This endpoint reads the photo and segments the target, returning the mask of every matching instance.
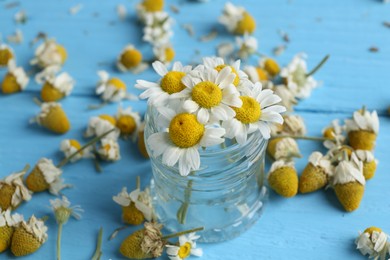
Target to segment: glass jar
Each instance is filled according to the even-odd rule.
[[[223,145],[199,150],[201,162],[200,169],[185,177],[181,176],[177,168],[164,165],[160,157],[156,158],[151,157],[153,176],[150,189],[154,208],[159,222],[163,224],[166,229],[172,232],[177,232],[199,227],[205,227],[201,234],[200,242],[218,242],[231,239],[241,234],[253,225],[261,216],[267,196],[267,190],[264,184],[265,177],[264,172],[264,159],[267,142],[258,131],[248,137],[247,142],[243,145],[234,144],[228,138]],[[158,114],[157,110],[149,107],[145,118],[146,122],[145,129],[145,142],[150,135],[162,130],[158,128],[156,121]],[[152,154],[147,144],[148,154]]]

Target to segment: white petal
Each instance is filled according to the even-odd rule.
[[[224,138],[222,138],[223,134],[224,136],[226,132],[224,128],[207,128],[206,127],[205,132],[200,142],[200,145],[203,147],[207,147],[216,145],[224,142]]]
[[[197,118],[198,122],[202,124],[206,124],[209,120],[210,115],[208,109],[202,108],[201,107],[197,114]]]
[[[186,100],[183,105],[183,108],[187,111],[191,113],[193,113],[199,109],[199,105],[195,102],[191,100]]]
[[[161,77],[165,76],[168,72],[167,68],[166,67],[163,63],[159,61],[156,61],[152,63],[152,65],[154,69]]]
[[[173,146],[169,146],[163,154],[162,161],[165,165],[170,166],[174,166],[177,162],[178,161],[181,154],[181,149],[178,147]]]
[[[150,136],[149,137],[147,140],[147,144],[148,144],[152,151],[154,156],[157,157],[162,154],[163,154],[166,149],[171,145],[169,140],[169,136],[168,133],[164,132],[163,133],[159,132],[160,133],[155,133]]]

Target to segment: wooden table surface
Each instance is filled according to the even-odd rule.
[[[204,249],[204,259],[364,259],[355,248],[354,240],[359,232],[374,224],[390,234],[389,212],[390,208],[389,170],[390,118],[385,115],[390,102],[390,29],[381,24],[390,20],[390,6],[374,0],[272,0],[244,0],[234,2],[246,7],[256,18],[258,25],[255,35],[258,39],[261,52],[271,55],[273,47],[285,44],[279,34],[279,29],[289,34],[290,40],[284,53],[276,59],[284,65],[298,52],[306,52],[309,57],[309,67],[313,67],[326,53],[331,55],[329,62],[314,76],[323,83],[321,88],[315,90],[310,98],[301,102],[296,108],[296,112],[305,118],[309,135],[320,135],[321,129],[336,118],[343,119],[349,116],[363,105],[379,111],[381,127],[375,154],[380,162],[375,178],[367,183],[365,195],[359,209],[352,213],[344,212],[331,189],[285,200],[271,192],[264,214],[255,226],[238,238],[224,243],[199,245]],[[140,75],[120,74],[113,68],[116,57],[126,44],[131,43],[139,47],[147,58],[153,57],[150,46],[141,40],[142,31],[136,20],[135,7],[138,1],[87,1],[63,0],[17,1],[19,5],[12,8],[6,8],[12,1],[0,0],[0,31],[4,38],[19,29],[24,33],[24,42],[19,45],[12,45],[16,52],[18,63],[29,70],[28,62],[32,58],[34,49],[28,43],[40,32],[45,32],[67,48],[69,57],[64,67],[76,80],[77,84],[71,96],[61,102],[72,123],[72,130],[62,136],[55,135],[29,123],[29,119],[38,113],[39,109],[33,102],[33,97],[39,97],[40,86],[32,81],[23,93],[8,96],[0,95],[0,178],[22,169],[26,163],[33,165],[44,155],[58,162],[62,157],[58,147],[62,139],[69,138],[81,138],[90,117],[102,113],[115,114],[118,106],[113,104],[96,111],[87,110],[87,106],[100,101],[94,94],[97,70],[104,69],[124,80],[132,93],[140,94],[134,87],[136,79],[154,80],[158,77],[150,70]],[[121,140],[122,160],[116,163],[103,165],[104,173],[96,173],[91,160],[64,167],[64,178],[75,187],[64,191],[72,203],[80,205],[86,210],[81,221],[71,220],[64,228],[62,242],[62,259],[90,259],[94,251],[99,227],[104,227],[105,238],[116,228],[121,226],[121,208],[112,201],[112,196],[117,194],[125,183],[131,191],[135,187],[134,176],[141,175],[143,185],[147,185],[151,176],[150,163],[139,155],[136,145]],[[202,56],[215,54],[215,46],[220,42],[234,39],[216,22],[226,1],[212,0],[207,3],[167,0],[168,4],[175,4],[180,10],[179,14],[170,13],[175,20],[173,44],[177,52],[176,61],[189,62],[196,58],[195,50],[199,50]],[[31,201],[22,205],[17,211],[27,217],[34,213],[38,216],[51,215],[49,200],[54,196],[44,193],[34,195]],[[24,259],[55,259],[57,226],[52,216],[47,223],[49,227],[49,240],[39,251]],[[117,251],[122,239],[138,228],[132,228],[120,233],[117,238],[109,242],[104,239],[102,259],[124,259]],[[311,151],[322,149],[321,144],[304,141],[300,143],[304,157],[297,161],[297,169],[302,170]],[[201,44],[197,38],[208,33],[212,28],[217,28],[219,34],[216,40]],[[15,24],[13,17],[18,10],[25,10],[29,18],[25,25]],[[128,10],[128,18],[121,22],[116,13],[117,4],[124,4]],[[143,114],[147,103],[126,101],[123,105],[130,105]],[[187,23],[192,24],[197,35],[191,38],[181,26]],[[84,5],[77,15],[69,15],[69,8],[80,3]],[[0,254],[0,259],[13,259],[9,253]],[[370,52],[369,48],[375,46],[380,50],[376,53]],[[0,79],[4,76],[6,70],[0,70]]]

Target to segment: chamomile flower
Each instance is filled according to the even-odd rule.
[[[371,151],[361,150],[355,150],[354,152],[358,158],[359,160],[363,162],[363,174],[366,180],[368,180],[374,177],[378,162],[377,158],[376,160],[374,156],[374,155]]]
[[[105,138],[101,140],[99,149],[98,150],[99,157],[103,160],[108,161],[115,161],[120,160],[121,156],[120,155],[120,148],[118,143],[117,140],[116,140],[109,138]]]
[[[207,147],[216,145],[221,143],[225,140],[221,137],[225,134],[224,128],[209,127],[199,122],[194,114],[186,113],[178,113],[168,108],[161,108],[162,115],[158,120],[158,125],[163,126],[166,130],[152,134],[147,140],[147,144],[155,157],[162,155],[162,163],[168,166],[174,166],[178,164],[179,173],[183,176],[187,176],[192,170],[197,171],[200,166],[200,155],[198,149],[201,147]]]
[[[325,127],[322,131],[323,136],[327,138],[331,138],[333,140],[325,140],[323,144],[328,149],[332,149],[336,148],[340,146],[345,142],[346,136],[344,135],[345,127],[345,126],[340,125],[339,120],[336,119],[332,121],[330,126]]]
[[[280,97],[274,94],[272,90],[263,90],[260,81],[254,84],[248,81],[253,87],[247,88],[247,91],[240,98],[244,104],[240,107],[233,107],[236,114],[234,118],[227,120],[222,123],[222,127],[226,129],[226,133],[225,137],[231,138],[235,138],[239,144],[243,144],[247,141],[247,136],[256,131],[260,131],[264,139],[269,139],[271,131],[270,124],[274,123],[283,124],[283,117],[279,114],[286,110],[284,106],[275,105],[281,101]]]
[[[35,53],[35,57],[29,62],[33,65],[37,65],[43,68],[50,66],[55,65],[61,66],[66,61],[67,57],[67,53],[65,48],[61,45],[56,43],[57,42],[53,39],[47,39],[36,49]]]
[[[27,167],[19,172],[13,173],[2,180],[0,180],[0,209],[4,211],[8,209],[12,210],[16,208],[24,201],[29,201],[31,198],[31,190],[30,192],[23,182],[23,178],[29,168]]]
[[[303,118],[297,115],[293,115],[289,114],[291,115],[284,115],[283,118],[284,119],[281,131],[281,134],[296,136],[304,136],[306,133],[306,127]]]
[[[11,215],[11,211],[10,209],[3,211],[0,208],[0,253],[4,252],[6,250],[10,247],[15,227],[18,226],[21,221],[23,221],[23,216],[16,213]]]
[[[386,256],[390,248],[390,245],[388,241],[388,235],[379,228],[375,227],[368,228],[362,233],[359,232],[359,235],[355,242],[356,245],[361,254],[365,256],[366,254],[371,259],[385,259]]]
[[[57,75],[55,74],[60,70],[60,66],[49,66],[44,69],[41,73],[37,74],[35,79],[38,83],[43,85],[41,92],[41,97],[44,102],[50,102],[57,101],[65,97],[65,96],[69,96],[73,89],[75,82],[74,80],[68,73],[64,72]]]
[[[281,70],[279,65],[274,59],[268,58],[263,58],[259,60],[259,67],[263,69],[267,74],[268,78],[273,78],[277,76],[280,72]]]
[[[17,92],[23,91],[27,86],[28,85],[29,79],[26,73],[22,67],[17,67],[15,61],[11,59],[8,63],[8,71],[3,80],[1,87],[4,94],[11,94]]]
[[[226,66],[222,70],[218,71],[213,68],[207,68],[205,67],[198,71],[196,77],[188,75],[182,81],[186,88],[178,96],[186,99],[184,102],[183,107],[187,112],[196,114],[198,120],[201,124],[205,124],[209,122],[224,121],[232,118],[235,116],[234,107],[240,107],[243,103],[239,96],[240,95],[237,89],[233,84],[236,75],[232,71],[230,67]]]
[[[219,22],[224,25],[229,32],[236,34],[243,35],[247,33],[251,34],[255,31],[256,27],[256,23],[254,18],[242,7],[233,5],[233,4],[229,2],[225,4],[222,16],[219,18]]]
[[[145,26],[143,32],[144,32],[143,39],[144,41],[148,42],[154,46],[158,46],[165,45],[169,43],[170,39],[173,35],[173,32],[171,28],[173,23],[173,19],[169,15],[168,13],[163,11],[159,12],[146,13],[144,18]]]
[[[122,107],[119,107],[118,112],[116,116],[116,127],[120,130],[121,134],[127,136],[131,136],[134,141],[136,140],[138,133],[138,129],[141,123],[141,118],[138,112],[134,112],[130,106],[125,109],[122,109]]]
[[[70,130],[71,125],[69,121],[65,112],[62,108],[61,104],[54,102],[48,102],[46,103],[42,103],[41,108],[41,112],[37,116],[30,120],[31,123],[36,123],[42,126],[55,133],[59,134],[63,134]]]
[[[140,21],[144,21],[146,15],[151,14],[149,13],[159,12],[163,11],[164,5],[164,0],[144,0],[138,5],[137,6],[137,11],[138,17],[142,20]]]
[[[4,67],[7,66],[9,61],[15,59],[15,55],[13,49],[9,46],[5,44],[0,44],[0,67]]]
[[[98,71],[97,73],[100,79],[97,84],[96,89],[96,94],[99,95],[104,102],[116,102],[120,101],[124,99],[134,100],[138,100],[137,96],[133,95],[134,94],[127,93],[127,87],[125,83],[120,79],[116,77],[114,77],[110,78],[110,75],[105,71]]]
[[[153,52],[157,60],[158,60],[165,64],[169,64],[174,59],[175,55],[175,51],[172,46],[173,45],[167,44],[160,46],[156,46],[153,48]]]
[[[118,69],[122,72],[130,71],[135,74],[141,73],[143,71],[148,68],[148,67],[147,63],[143,62],[143,57],[140,51],[136,49],[133,45],[127,45],[122,51],[120,55],[118,56],[116,65]]]
[[[78,220],[79,219],[81,219],[81,214],[83,210],[79,205],[71,206],[70,207],[71,204],[67,197],[63,196],[61,197],[63,198],[59,199],[50,200],[51,207],[55,215],[56,220],[58,224],[64,224],[68,221],[71,216]]]
[[[273,162],[268,175],[268,182],[270,186],[275,192],[284,197],[288,198],[292,197],[296,195],[298,191],[298,175],[294,165],[293,161],[278,160],[278,161]]]
[[[248,79],[255,83],[256,82],[260,82],[264,83],[268,81],[268,76],[264,69],[254,66],[245,66],[243,70],[248,76]]]
[[[269,142],[267,148],[267,153],[275,160],[281,160],[279,159],[287,160],[291,160],[291,158],[296,157],[301,157],[300,151],[297,143],[296,140],[290,137],[284,137],[282,138],[278,137],[276,138],[272,138]]]
[[[27,177],[26,182],[28,189],[34,192],[41,192],[47,190],[54,195],[58,195],[62,189],[70,187],[70,184],[64,184],[61,177],[62,173],[61,169],[55,166],[52,160],[45,158],[41,158]]]
[[[192,255],[200,257],[204,254],[201,248],[197,248],[196,241],[196,240],[200,238],[200,236],[195,234],[196,233],[189,233],[191,234],[180,236],[179,239],[179,244],[178,246],[174,245],[166,245],[167,249],[167,253],[168,257],[172,260],[181,260],[186,258]]]
[[[294,93],[295,97],[300,98],[306,98],[310,96],[312,90],[318,86],[318,82],[311,76],[307,76],[308,70],[307,72],[306,55],[304,54],[297,54],[293,59],[287,66],[281,70],[280,75],[285,82],[287,87]]]
[[[258,44],[257,39],[254,37],[247,34],[246,34],[242,37],[236,37],[236,43],[238,47],[238,57],[242,59],[246,59],[252,55],[257,52]]]
[[[108,115],[102,114],[104,115],[97,116],[90,118],[89,123],[87,129],[85,133],[85,137],[90,137],[99,136],[115,128],[116,130],[108,134],[105,138],[108,139],[114,139],[114,140],[118,139],[120,132],[120,131],[116,126],[116,119],[113,117]]]
[[[69,157],[81,149],[81,145],[77,140],[73,139],[66,139],[61,142],[60,146],[60,150],[64,153],[65,158]],[[94,158],[92,146],[88,146],[82,151],[77,154],[70,159],[70,162],[75,162],[83,158]]]
[[[135,87],[145,91],[139,95],[141,99],[148,99],[148,104],[150,104],[157,107],[162,106],[166,106],[172,101],[171,98],[175,96],[180,92],[186,88],[182,81],[183,77],[184,77],[192,70],[192,66],[184,66],[179,62],[174,63],[171,70],[169,71],[166,65],[159,61],[155,61],[152,65],[154,69],[161,78],[157,83],[143,80],[137,80]]]

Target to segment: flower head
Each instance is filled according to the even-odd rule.
[[[363,162],[363,174],[366,180],[368,180],[374,177],[378,162],[377,158],[376,160],[374,156],[374,155],[371,151],[361,150],[355,150],[354,152],[359,160]]]
[[[361,232],[355,241],[357,248],[363,256],[368,255],[369,258],[378,259],[382,256],[387,254],[387,252],[390,248],[388,241],[388,235],[379,228],[375,227],[371,227],[366,229],[362,234]]]
[[[288,114],[283,116],[283,124],[281,125],[274,125],[271,129],[271,135],[275,135],[279,134],[283,135],[300,136],[304,136],[306,133],[306,127],[303,118],[297,115]]]
[[[120,148],[118,143],[116,139],[106,138],[108,137],[104,138],[103,138],[100,143],[100,146],[97,152],[102,160],[111,161],[115,161],[120,160],[121,156],[120,155]]]
[[[247,34],[252,34],[256,28],[256,23],[254,18],[242,7],[233,5],[233,4],[229,2],[225,4],[222,16],[219,18],[219,22],[224,25],[229,32],[241,35]]]
[[[68,199],[64,196],[62,196],[62,199],[49,200],[53,211],[55,215],[56,220],[58,224],[64,224],[68,221],[71,216],[75,218],[76,219],[80,219],[81,217],[80,213],[84,212],[83,211],[82,208],[78,205],[70,207],[71,204]]]
[[[170,17],[168,13],[163,11],[158,11],[160,12],[155,12],[145,13],[144,20],[145,25],[144,30],[143,40],[148,42],[154,46],[161,46],[169,44],[170,39],[173,35],[173,31],[172,31],[171,27],[174,22],[174,20]]]
[[[196,241],[200,236],[199,236],[194,233],[191,233],[187,235],[183,235],[179,237],[179,244],[178,246],[174,245],[166,245],[167,249],[167,253],[168,257],[172,260],[181,260],[186,258],[192,255],[200,257],[204,254],[201,248],[197,248]]]
[[[54,66],[49,66],[44,69],[41,73],[37,74],[35,79],[38,83],[43,85],[41,92],[41,97],[44,102],[58,101],[64,97],[70,95],[73,89],[75,83],[74,80],[68,73],[64,72],[56,76],[56,74],[60,69],[60,67],[53,65]]]
[[[268,182],[271,188],[277,193],[282,196],[287,198],[292,197],[296,195],[298,191],[298,176],[293,161],[288,162],[283,160],[278,160],[273,163],[270,169],[268,176]]]
[[[161,106],[165,106],[172,102],[171,98],[173,97],[186,88],[182,81],[183,77],[185,77],[191,71],[192,67],[190,66],[184,66],[179,62],[175,62],[172,67],[171,72],[167,68],[161,61],[157,61],[152,64],[154,69],[162,78],[156,83],[143,80],[137,80],[136,88],[144,90],[144,92],[140,94],[140,99],[148,99],[148,104],[151,104],[156,107]]]
[[[143,21],[145,20],[145,16],[152,13],[159,12],[163,11],[164,5],[164,0],[144,0],[139,4],[137,6],[137,13],[142,22]]]
[[[55,133],[59,134],[63,134],[69,131],[71,126],[66,114],[62,108],[61,104],[54,102],[48,102],[46,103],[42,103],[41,108],[41,112],[34,118],[29,122],[33,123],[35,122],[40,125]]]
[[[300,151],[297,143],[295,139],[289,137],[283,138],[277,137],[279,138],[274,138],[269,141],[267,148],[267,152],[274,160],[278,160],[283,159],[288,160],[294,157],[301,157]]]
[[[168,64],[173,61],[173,60],[175,56],[175,51],[172,46],[173,45],[167,44],[160,46],[156,46],[153,48],[153,52],[157,60],[158,60],[165,64]]]
[[[22,67],[17,67],[15,61],[11,59],[8,63],[8,71],[3,80],[1,87],[4,94],[9,94],[17,92],[22,91],[27,87],[29,80],[29,79],[26,73]]]
[[[341,126],[338,119],[332,121],[331,125],[324,128],[322,132],[323,136],[327,138],[331,138],[333,140],[327,140],[323,143],[326,148],[331,149],[337,148],[343,144],[346,138],[344,134],[345,128],[345,126]]]
[[[0,67],[3,67],[8,65],[9,61],[14,59],[15,57],[13,50],[11,47],[5,44],[0,44]]]
[[[67,53],[65,48],[61,45],[57,44],[55,40],[53,39],[47,39],[49,40],[45,40],[40,46],[39,45],[35,52],[35,57],[29,62],[33,65],[37,65],[43,68],[54,65],[58,65],[60,66],[66,61],[67,57]]]
[[[141,119],[139,113],[137,112],[132,111],[132,109],[130,106],[125,109],[122,109],[122,107],[119,107],[118,112],[116,116],[116,125],[117,127],[120,131],[122,135],[128,136],[132,136],[133,141],[134,139],[135,141],[138,135],[138,127],[139,129],[141,123]]]
[[[115,118],[111,116],[103,114],[103,115],[92,117],[90,118],[89,122],[85,135],[87,137],[99,136],[113,129],[117,129],[116,130],[107,135],[106,138],[115,140],[119,138],[120,130],[116,127],[116,123],[117,123]]]
[[[248,135],[256,131],[260,131],[262,135],[265,139],[269,139],[271,131],[270,124],[275,123],[283,124],[283,117],[279,114],[287,110],[282,106],[276,105],[281,99],[270,90],[263,90],[260,81],[254,84],[249,81],[247,81],[248,88],[247,89],[240,98],[243,104],[241,107],[233,107],[236,114],[234,118],[223,122],[222,125],[226,130],[226,137],[235,138],[239,144],[245,143]]]
[[[75,153],[80,149],[81,149],[81,145],[77,140],[73,139],[66,139],[61,142],[60,146],[60,150],[64,153],[65,158],[69,157]],[[92,147],[88,146],[82,151],[77,154],[69,161],[74,162],[75,162],[83,158],[94,158],[94,155],[92,151]]]
[[[146,69],[147,69],[148,65],[144,62],[142,61],[143,57],[140,51],[136,49],[133,45],[127,45],[122,51],[120,55],[118,56],[117,61],[117,65],[118,69],[122,72],[130,71],[135,74],[136,74],[140,73]]]
[[[22,220],[23,222],[23,216],[16,213],[12,215],[11,214],[11,210],[9,209],[5,210],[7,211],[2,211],[0,208],[0,253],[4,252],[6,250],[10,247],[15,227],[17,227]]]
[[[126,84],[120,79],[115,77],[110,78],[109,74],[105,71],[98,71],[98,75],[100,79],[96,87],[96,94],[100,96],[103,101],[108,102],[117,102],[122,100],[124,99],[135,100],[139,99],[134,95],[126,92],[127,90]]]

